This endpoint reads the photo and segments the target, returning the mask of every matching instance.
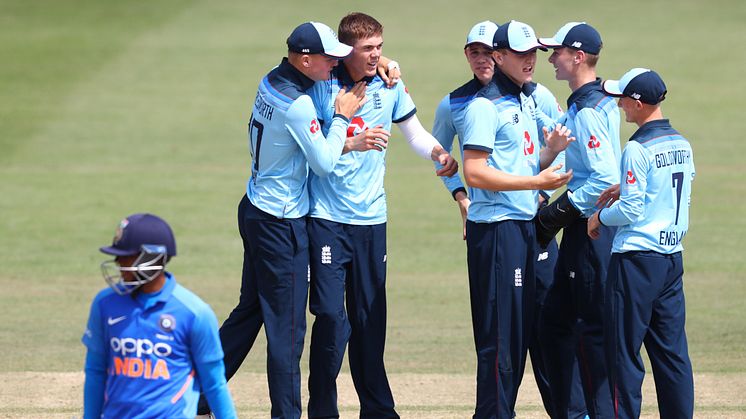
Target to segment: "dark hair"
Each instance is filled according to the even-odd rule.
[[[366,14],[358,12],[352,12],[342,18],[339,24],[338,31],[338,37],[341,42],[350,45],[354,45],[356,41],[378,35],[382,35],[383,31],[383,26],[374,18]]]

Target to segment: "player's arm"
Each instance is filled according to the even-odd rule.
[[[331,172],[342,153],[346,138],[346,132],[350,119],[365,101],[365,83],[359,83],[348,92],[341,90],[335,100],[335,109],[337,113],[333,117],[326,138],[324,137],[312,100],[308,95],[304,95],[293,102],[286,114],[286,127],[306,157],[312,171],[319,176],[326,176]]]
[[[388,88],[394,87],[398,82],[401,77],[401,72],[399,64],[395,61],[388,58],[384,56],[381,56],[378,61],[377,70],[378,74],[381,78]]]
[[[644,211],[645,201],[645,194],[647,186],[647,178],[650,163],[646,155],[645,148],[632,140],[625,148],[622,159],[621,170],[622,181],[620,185],[620,196],[618,201],[610,207],[600,210],[600,222],[605,225],[618,226],[630,224],[637,221]]]
[[[542,127],[543,142],[545,146],[540,149],[540,167],[542,170],[550,167],[557,158],[557,156],[567,148],[569,144],[575,141],[575,137],[571,136],[572,131],[562,124],[555,124],[550,130],[547,126]]]
[[[201,386],[202,391],[214,416],[219,419],[236,419],[237,415],[227,384],[220,339],[219,337],[217,320],[211,309],[205,304],[195,317],[190,336],[190,351],[194,368]]]
[[[424,158],[429,158],[443,167],[435,172],[439,176],[452,176],[457,172],[458,164],[455,160],[422,125],[415,114],[403,121],[396,123],[404,135],[413,151]]]
[[[454,125],[450,107],[449,95],[446,95],[436,108],[434,124],[433,123],[432,135],[447,152],[452,155],[452,151],[455,137],[457,133]],[[457,172],[450,176],[441,176],[442,181],[455,200],[459,201],[455,194],[460,191],[463,195],[467,194],[464,185]],[[437,171],[444,167],[438,162],[434,162]]]
[[[103,333],[103,325],[99,302],[100,294],[94,300],[91,306],[90,313],[86,329],[82,340],[87,349],[84,369],[85,373],[84,390],[84,408],[83,419],[96,418],[100,418],[103,410],[107,375],[106,373],[108,350]]]
[[[612,137],[604,121],[605,116],[592,108],[581,109],[576,116],[576,136],[581,143],[578,148],[584,163],[591,170],[588,179],[580,186],[573,191],[570,199],[574,206],[587,216],[591,215],[595,210],[596,202],[604,190],[620,181],[619,176],[619,163],[615,154],[613,141],[619,141]]]
[[[472,187],[494,191],[530,190],[537,189],[554,189],[567,183],[572,176],[572,173],[556,173],[560,166],[551,167],[534,176],[521,176],[509,174],[489,165],[488,160],[493,149],[495,136],[500,123],[493,104],[485,98],[477,98],[469,104],[465,112],[464,153],[464,175],[467,184]]]

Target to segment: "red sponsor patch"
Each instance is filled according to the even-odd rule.
[[[600,147],[601,145],[600,141],[594,136],[592,134],[588,143],[588,147],[591,149],[595,149]]]
[[[320,129],[318,121],[315,119],[311,121],[310,126],[310,131],[312,134],[316,134],[319,130]]]
[[[405,87],[404,90],[405,88],[405,93],[409,94],[408,88],[405,86]]]
[[[352,137],[364,131],[368,128],[364,120],[360,116],[355,116],[350,122],[347,131],[347,137]]]
[[[529,133],[526,131],[524,131],[524,140],[523,149],[524,155],[532,155],[534,151],[534,144],[531,138]]]
[[[631,185],[632,184],[636,183],[636,178],[631,170],[628,170],[627,172],[626,179],[626,183]]]

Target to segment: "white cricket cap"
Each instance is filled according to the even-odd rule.
[[[494,32],[498,29],[498,25],[491,21],[487,20],[473,26],[469,32],[466,39],[465,47],[471,44],[476,43],[483,44],[492,50],[493,44]]]

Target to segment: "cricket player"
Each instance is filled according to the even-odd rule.
[[[465,109],[463,145],[464,153],[464,173],[471,200],[467,215],[466,236],[473,327],[477,358],[477,397],[474,418],[512,418],[533,324],[535,267],[535,231],[532,221],[538,206],[538,190],[559,188],[570,180],[573,172],[557,173],[562,165],[549,165],[572,140],[565,126],[542,127],[547,147],[539,151],[539,135],[536,106],[527,89],[533,75],[537,49],[542,48],[530,26],[515,20],[498,27],[494,35],[492,57],[496,64],[492,83],[484,87]]]
[[[432,134],[449,154],[453,148],[454,138],[458,134],[459,148],[463,156],[464,111],[469,103],[483,87],[492,81],[495,63],[492,58],[493,40],[497,25],[489,20],[474,25],[468,33],[464,49],[464,54],[473,74],[473,78],[443,98],[436,109]],[[536,302],[534,318],[538,320],[546,292],[553,282],[557,251],[556,241],[552,240],[548,249],[542,249],[537,246],[536,265]],[[544,368],[544,362],[538,335],[538,327],[535,327],[529,345],[529,352],[535,379],[547,413],[551,413],[550,391]],[[562,116],[563,112],[554,95],[544,86],[533,81],[526,84],[527,89],[537,108],[552,120],[557,120]],[[461,213],[463,224],[463,239],[466,239],[466,219],[470,202],[467,192],[459,176],[456,174],[449,177],[442,177],[444,184],[455,200]],[[571,417],[584,417],[586,412],[579,375],[573,383],[571,403],[569,407]],[[539,191],[540,205],[545,204],[553,191]],[[558,155],[553,164],[564,162],[564,151]],[[544,145],[542,135],[539,142]]]
[[[310,176],[311,209],[308,228],[310,241],[311,263],[310,310],[315,317],[311,336],[308,415],[312,418],[338,418],[336,381],[348,342],[350,369],[359,400],[361,418],[398,418],[384,364],[384,350],[386,331],[386,197],[384,189],[385,158],[388,135],[379,135],[379,151],[353,152],[343,155],[330,175],[324,177],[315,175]],[[436,160],[445,166],[438,174],[453,174],[457,168],[456,162],[422,126],[415,114],[417,110],[402,80],[389,89],[375,72],[383,47],[383,27],[375,18],[362,13],[351,13],[340,21],[338,33],[341,41],[353,46],[352,54],[335,69],[329,82],[317,83],[311,92],[325,131],[337,110],[331,99],[340,91],[363,81],[367,83],[365,104],[353,117],[346,135],[351,136],[379,128],[389,133],[392,123],[397,124],[413,149],[424,158]]]
[[[602,226],[619,226],[613,244],[606,294],[605,326],[607,338],[605,342],[615,418],[639,418],[641,409],[641,388],[645,371],[640,351],[643,342],[653,368],[660,418],[692,418],[694,405],[693,377],[685,330],[685,299],[683,289],[682,240],[688,230],[691,187],[695,172],[692,148],[687,140],[663,117],[660,105],[667,92],[664,82],[655,71],[635,67],[616,81],[607,80],[603,85],[605,92],[618,97],[627,122],[634,123],[639,127],[627,143],[621,158],[621,183],[603,192],[599,200],[599,206],[612,202],[610,206],[594,213],[588,223],[587,234],[595,240]]]
[[[540,43],[554,50],[548,60],[554,66],[556,79],[567,81],[572,92],[567,101],[567,111],[563,119],[565,125],[572,130],[577,140],[568,147],[565,153],[566,168],[573,171],[574,176],[561,196],[540,211],[537,217],[537,235],[542,246],[552,239],[560,228],[564,228],[553,285],[548,291],[542,315],[540,337],[544,350],[545,364],[554,406],[552,418],[567,418],[571,384],[573,380],[572,366],[577,356],[588,412],[591,417],[609,417],[613,414],[603,353],[603,292],[614,231],[614,227],[602,227],[598,241],[590,240],[586,233],[588,217],[594,213],[596,201],[604,189],[618,182],[618,171],[620,155],[619,136],[619,111],[614,99],[601,90],[601,81],[596,75],[596,66],[602,46],[601,36],[593,27],[583,22],[570,22],[559,29],[553,38],[541,38]]]
[[[335,114],[325,118],[329,127],[325,137],[308,91],[316,81],[327,79],[339,60],[350,54],[352,47],[340,42],[328,26],[315,22],[307,22],[295,28],[287,40],[288,56],[261,80],[254,103],[248,129],[250,150],[252,155],[251,176],[238,208],[238,224],[244,247],[244,258],[240,300],[219,331],[225,354],[226,377],[230,379],[246,357],[263,325],[267,339],[267,372],[271,405],[271,417],[276,418],[300,418],[302,410],[300,392],[300,360],[305,334],[309,266],[308,237],[305,218],[309,208],[307,181],[309,170],[322,176],[330,173],[342,154],[350,119],[364,101],[365,85],[361,84],[335,95]],[[203,415],[209,412],[207,400],[201,399],[199,413]]]
[[[98,293],[92,303],[87,326],[81,342],[87,347],[84,392],[84,418],[195,418],[200,391],[204,392],[218,418],[237,418],[226,383],[223,356],[218,335],[217,320],[211,308],[194,294],[177,283],[173,275],[165,270],[166,265],[176,254],[176,244],[172,230],[164,220],[154,215],[141,213],[128,216],[119,225],[111,245],[99,248],[101,252],[116,258],[101,264],[104,278],[110,287]]]

